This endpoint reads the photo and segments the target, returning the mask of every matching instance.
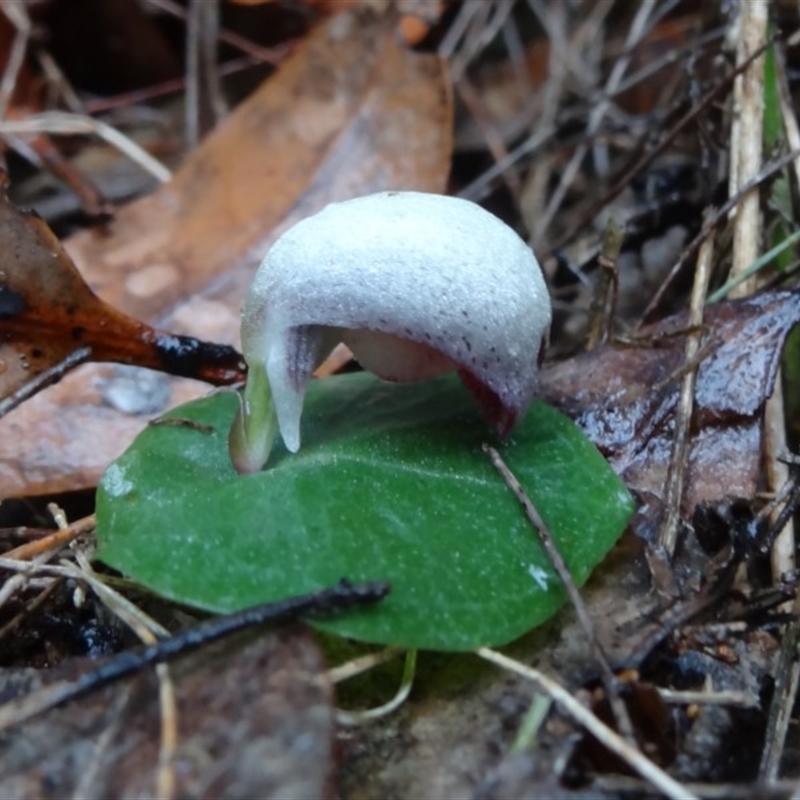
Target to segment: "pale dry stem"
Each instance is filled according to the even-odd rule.
[[[0,120],[0,136],[9,136],[17,134],[86,134],[95,135],[117,149],[128,158],[161,182],[168,182],[172,176],[170,170],[129,137],[105,122],[84,115],[55,111],[46,111],[17,120]]]
[[[670,558],[674,553],[681,522],[681,507],[687,462],[697,371],[696,361],[701,347],[704,308],[713,265],[714,247],[713,231],[700,247],[690,302],[688,325],[691,331],[686,338],[684,357],[687,364],[695,364],[694,369],[689,369],[683,377],[675,417],[675,431],[664,491],[665,517],[659,533],[659,545]]]
[[[764,57],[759,55],[737,79],[734,85],[733,118],[731,137],[731,171],[729,192],[732,197],[761,170],[764,104]],[[767,488],[776,493],[789,477],[788,467],[778,459],[787,451],[782,383],[778,373],[772,395],[767,401],[764,420],[763,450]],[[742,196],[733,214],[733,244],[731,277],[735,278],[749,267],[758,258],[762,230],[758,190],[753,189]],[[766,44],[768,5],[767,0],[750,0],[739,5],[739,36],[737,46],[737,62],[742,63]],[[795,537],[793,524],[790,519],[774,543],[771,558],[773,578],[777,579],[794,568]],[[754,276],[732,289],[731,297],[742,297],[752,294],[758,287],[758,278]]]
[[[10,0],[0,0],[0,9],[16,30],[14,38],[0,84],[0,120],[6,115],[13,94],[17,84],[18,77],[26,56],[32,27],[30,18],[24,4]]]
[[[516,477],[511,471],[496,449],[484,444],[483,449],[486,454],[520,504],[528,521],[535,531],[569,598],[584,633],[591,643],[593,654],[597,662],[608,700],[617,725],[627,743],[634,749],[638,747],[632,722],[625,704],[619,693],[619,682],[611,669],[603,647],[595,634],[592,619],[568,568],[550,532],[532,501]]]
[[[396,693],[389,701],[381,705],[360,711],[347,711],[340,709],[336,709],[336,719],[339,724],[345,726],[354,726],[366,724],[394,713],[407,699],[413,686],[414,679],[416,672],[417,650],[406,650],[404,669],[400,684]]]

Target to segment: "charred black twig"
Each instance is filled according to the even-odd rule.
[[[332,615],[360,606],[377,602],[387,595],[390,589],[389,584],[378,582],[353,584],[343,579],[334,586],[310,594],[298,596],[256,606],[228,615],[209,619],[194,627],[151,645],[123,652],[93,671],[86,673],[74,681],[59,681],[23,697],[0,706],[0,731],[4,729],[133,674],[148,666],[164,663],[200,647],[247,628],[309,616],[316,617]]]

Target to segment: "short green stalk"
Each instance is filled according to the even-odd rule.
[[[264,364],[256,362],[250,365],[246,384],[243,395],[239,395],[239,406],[229,433],[229,450],[234,467],[240,473],[250,473],[259,471],[268,459],[278,427],[269,383]]]

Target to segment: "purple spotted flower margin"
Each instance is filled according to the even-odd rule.
[[[339,342],[348,345],[361,365],[386,381],[413,381],[455,371],[475,397],[487,421],[505,436],[523,415],[533,397],[551,323],[551,304],[541,269],[529,246],[506,224],[474,203],[449,196],[402,191],[381,193],[332,204],[287,230],[272,246],[258,270],[242,310],[242,349],[249,368],[247,383],[230,434],[230,452],[235,469],[245,474],[263,468],[278,430],[289,452],[300,448],[300,420],[306,387],[314,370]]]

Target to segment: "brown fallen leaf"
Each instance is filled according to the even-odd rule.
[[[795,292],[765,294],[756,298],[710,306],[705,317],[710,351],[700,365],[696,384],[694,416],[682,511],[688,516],[697,504],[714,502],[730,497],[751,498],[755,493],[760,466],[762,413],[766,399],[771,394],[786,334],[800,321],[800,294]],[[661,496],[672,451],[672,429],[683,366],[684,336],[674,335],[685,327],[685,315],[678,315],[642,330],[643,344],[648,338],[659,343],[633,347],[605,346],[548,368],[542,374],[541,395],[575,420],[631,488]]]
[[[238,311],[259,259],[282,229],[333,201],[390,188],[444,191],[451,158],[452,112],[448,81],[438,56],[411,52],[397,42],[395,14],[378,14],[365,6],[331,17],[300,44],[273,77],[244,102],[194,152],[172,181],[154,194],[121,209],[107,230],[83,232],[63,244],[94,291],[105,301],[136,318],[203,339],[235,344],[238,337]],[[86,366],[26,403],[0,422],[0,496],[30,495],[65,491],[93,486],[106,466],[121,453],[150,417],[206,391],[202,385],[166,379],[142,371],[133,375],[118,368]]]
[[[387,188],[443,189],[450,160],[450,103],[441,60],[434,56],[409,52],[394,40],[394,14],[376,14],[367,6],[349,12],[337,14],[314,31],[282,65],[278,72],[232,112],[223,125],[197,148],[172,181],[153,194],[122,209],[106,234],[90,230],[72,237],[65,245],[89,284],[108,303],[139,318],[153,320],[245,260],[248,275],[286,221],[305,217],[331,201]]]
[[[173,669],[177,693],[179,737],[173,765],[177,797],[333,797],[335,727],[331,686],[326,676],[324,657],[310,632],[297,627],[274,633],[240,636],[181,659]],[[113,685],[22,725],[0,741],[0,796],[30,798],[155,796],[159,753],[159,719],[158,688],[151,670],[119,685]],[[56,676],[46,672],[2,670],[4,696],[24,694]],[[61,679],[93,668],[84,660],[55,669]]]

